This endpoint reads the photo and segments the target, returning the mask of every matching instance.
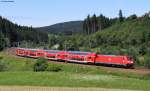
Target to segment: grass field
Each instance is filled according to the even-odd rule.
[[[61,72],[51,73],[53,72],[36,72],[38,73],[32,72],[4,72],[0,74],[0,85],[13,86],[17,85],[18,86],[43,86],[60,87],[92,87],[103,88],[124,89],[141,90],[149,91],[150,89],[150,80],[144,80],[132,78],[123,77],[119,76],[107,75],[101,74],[97,75],[85,74]]]
[[[9,63],[9,65],[8,70],[5,71],[0,73],[0,84],[2,87],[5,86],[38,86],[55,87],[59,87],[82,88],[104,88],[111,89],[113,90],[109,90],[103,89],[105,90],[100,89],[103,91],[117,91],[112,89],[121,89],[120,91],[124,90],[122,89],[135,90],[150,91],[150,73],[147,72],[146,74],[141,73],[141,74],[138,72],[133,72],[129,69],[111,68],[99,67],[83,66],[75,64],[68,64],[70,63],[64,64],[62,63],[58,64],[58,63],[54,65],[58,65],[62,67],[62,71],[58,72],[33,72],[32,67],[32,66],[36,60],[36,59],[23,58],[14,56],[15,55],[10,55],[3,52],[4,53],[0,53],[0,57],[1,55],[4,59],[3,60]],[[55,64],[52,62],[48,63],[51,64]],[[92,91],[96,91],[98,90],[94,90]],[[88,90],[91,91],[93,90]]]

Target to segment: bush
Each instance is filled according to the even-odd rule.
[[[49,64],[48,69],[47,67],[47,71],[58,72],[62,70],[62,66],[54,64]]]
[[[43,58],[39,58],[34,65],[33,68],[35,72],[42,71],[46,71],[47,67],[48,69],[48,64],[47,60]]]
[[[5,61],[4,62],[2,57],[0,57],[0,72],[5,71],[7,68]]]
[[[131,47],[131,49],[130,47],[127,51],[127,55],[128,55],[134,59],[135,63],[135,65],[141,65],[140,61],[138,57],[139,56],[138,52],[136,48]]]
[[[35,61],[26,60],[25,61],[21,67],[21,71],[33,71],[33,67],[35,63],[33,62]]]
[[[147,50],[146,47],[147,46],[141,46],[139,49],[139,54],[144,55],[145,55]]]
[[[150,58],[148,57],[146,57],[145,60],[145,68],[146,66],[149,70],[150,68]]]
[[[0,61],[0,72],[5,71],[6,65],[4,63]]]
[[[0,56],[0,60],[2,60],[4,58]]]

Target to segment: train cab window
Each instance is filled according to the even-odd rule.
[[[131,57],[127,57],[128,60],[133,60],[133,58]]]

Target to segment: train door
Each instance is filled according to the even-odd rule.
[[[37,50],[35,50],[31,49],[30,51],[29,49],[29,53],[28,57],[34,58],[38,58],[37,54]]]
[[[45,58],[45,52],[42,50],[38,50],[37,53],[37,57],[41,57]]]
[[[87,55],[85,60],[88,61],[86,62],[90,64],[93,63],[91,64],[95,63],[95,61],[97,54],[93,53],[94,54],[89,54],[88,57]]]
[[[25,53],[24,49],[17,49],[16,53],[17,51],[17,55],[22,56],[24,56],[24,51]]]

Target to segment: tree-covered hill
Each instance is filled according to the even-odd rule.
[[[77,45],[79,47],[89,47],[89,49],[92,48],[96,48],[100,46],[106,45],[107,47],[112,46],[117,46],[123,48],[128,48],[130,46],[138,47],[142,47],[144,46],[148,48],[150,45],[150,17],[148,15],[144,15],[146,16],[139,17],[135,19],[127,19],[123,22],[117,22],[113,24],[113,25],[107,28],[97,32],[90,35],[80,35],[64,36],[57,36],[57,40],[60,40],[56,42],[54,43],[59,44],[61,44],[59,43],[66,44],[61,41],[67,42],[69,41],[72,43],[70,44],[74,43],[73,45]],[[56,38],[53,36],[52,36],[52,38]],[[60,37],[60,39],[58,38]]]
[[[83,31],[83,22],[81,21],[72,21],[68,22],[60,23],[49,26],[41,27],[35,29],[42,31],[46,31],[53,34],[59,34],[72,35],[74,33],[82,33]]]
[[[32,42],[37,44],[41,42],[47,42],[48,40],[48,36],[45,32],[39,31],[36,30],[31,27],[22,26],[15,24],[12,22],[0,16],[0,50],[4,48],[4,47],[8,47],[15,46],[17,45],[17,41],[18,43],[24,41],[32,43],[30,42]]]
[[[106,44],[109,46],[115,46],[128,47],[129,45],[136,46],[148,46],[146,47],[150,46],[150,17],[147,15],[144,16],[136,18],[138,19],[134,19],[128,20],[128,19],[123,22],[119,23],[119,22],[108,28],[103,30],[104,31],[99,31],[94,34],[91,35],[91,41],[93,38],[93,43],[95,40],[95,47],[97,44],[97,46],[101,45]]]
[[[124,18],[124,20],[120,22],[119,19],[119,18],[110,26],[104,29],[97,30],[97,31],[90,34],[85,33],[84,35],[80,35],[64,36],[51,36],[50,39],[50,46],[52,46],[56,44],[60,44],[61,45],[60,48],[62,50],[75,50],[90,51],[94,51],[102,54],[121,55],[127,55],[131,56],[136,60],[136,64],[138,65],[147,66],[150,68],[150,57],[149,59],[150,53],[150,14],[145,14],[145,15],[138,17],[134,17],[133,15],[126,18]]]

